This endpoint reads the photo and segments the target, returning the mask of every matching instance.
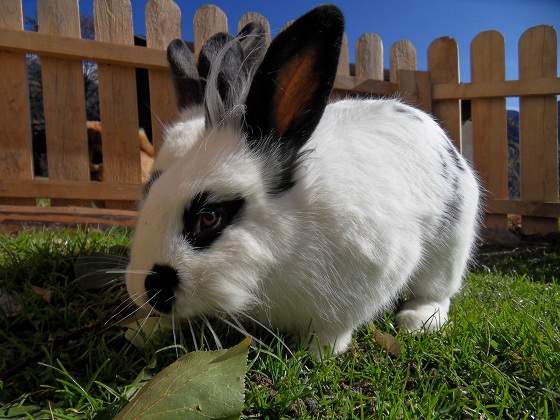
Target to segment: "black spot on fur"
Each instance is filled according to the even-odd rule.
[[[240,197],[225,201],[212,201],[210,193],[204,192],[195,196],[190,204],[185,210],[183,216],[183,236],[193,248],[200,250],[208,248],[220,237],[222,233],[238,219],[245,203],[244,199]],[[210,227],[205,227],[201,228],[201,218],[209,216],[216,217],[216,223]]]
[[[157,310],[162,313],[170,313],[172,309],[172,305],[175,294],[175,290],[179,283],[179,277],[176,270],[169,266],[156,264],[152,269],[150,274],[146,277],[145,284],[146,291],[149,299],[149,303]]]
[[[146,198],[154,182],[161,176],[162,172],[158,171],[154,171],[156,172],[152,173],[150,179],[144,184],[143,191],[143,197]]]
[[[459,154],[454,145],[450,143],[450,142],[446,137],[446,150],[451,158],[456,168],[460,170],[462,172],[466,171],[466,169],[462,160]]]
[[[394,110],[396,112],[400,114],[402,114],[413,120],[420,122],[422,122],[422,119],[415,113],[413,109],[400,105],[395,105]]]

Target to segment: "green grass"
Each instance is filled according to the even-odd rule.
[[[376,322],[375,327],[396,337],[402,345],[401,356],[390,356],[375,340],[372,326],[360,329],[350,350],[343,355],[319,361],[302,350],[290,358],[277,340],[261,335],[273,349],[250,351],[244,413],[247,418],[383,418],[412,419],[501,418],[554,419],[560,416],[560,244],[542,242],[514,249],[487,248],[477,257],[478,262],[452,306],[452,326],[441,333],[415,337],[395,331],[393,313]],[[111,317],[127,297],[120,281],[102,288],[86,289],[87,278],[76,281],[75,261],[78,256],[100,254],[125,255],[130,235],[125,231],[44,231],[0,238],[0,376],[0,417],[31,418],[109,418],[131,398],[142,383],[176,359],[181,350],[174,346],[172,336],[162,335],[140,348],[132,346],[124,337],[125,331]],[[49,304],[30,286],[38,286],[53,293]],[[227,345],[241,341],[242,337],[229,331]],[[207,347],[214,346],[211,334],[205,333],[210,344],[200,343]],[[192,350],[192,344],[185,337],[185,345]],[[9,368],[18,364],[20,368],[10,372]]]

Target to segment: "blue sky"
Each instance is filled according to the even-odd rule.
[[[517,45],[519,38],[528,27],[543,24],[551,25],[558,31],[560,27],[560,0],[399,0],[351,1],[332,1],[343,10],[346,17],[346,32],[349,40],[350,58],[354,58],[354,45],[360,35],[367,32],[377,33],[384,41],[385,63],[388,64],[388,52],[391,45],[401,39],[407,39],[413,43],[417,50],[419,70],[426,70],[426,54],[429,44],[435,39],[442,36],[449,36],[456,39],[459,45],[461,68],[461,81],[470,82],[469,59],[469,44],[479,32],[492,29],[497,30],[504,35],[506,44],[506,77],[514,80],[517,76]],[[215,0],[211,1],[191,0],[175,0],[182,12],[183,38],[192,40],[192,18],[197,8],[204,4],[214,4],[222,8],[228,17],[228,23],[232,32],[236,31],[238,19],[246,12],[251,11],[260,13],[268,19],[271,25],[273,36],[277,33],[286,21],[296,18],[322,2],[315,0],[281,1],[259,0]],[[132,0],[134,28],[136,34],[145,34],[144,11],[147,0]],[[93,14],[93,0],[79,0],[80,12],[89,15]],[[32,15],[36,7],[36,0],[24,0],[24,13]]]

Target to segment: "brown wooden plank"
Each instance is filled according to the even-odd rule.
[[[271,38],[271,32],[270,25],[267,19],[262,15],[258,13],[254,12],[248,12],[243,14],[240,19],[238,23],[238,32],[240,32],[242,28],[246,25],[251,22],[255,22],[259,23],[264,27],[265,31],[265,37],[266,47],[270,46]]]
[[[110,43],[82,39],[63,37],[55,35],[23,31],[8,30],[0,28],[0,50],[22,53],[35,53],[41,56],[72,60],[90,60],[102,63],[161,70],[167,69],[166,52],[154,49],[138,46],[115,45]]]
[[[552,77],[547,77],[543,78],[535,78],[528,80],[516,80],[467,83],[433,84],[433,97],[434,101],[438,101],[452,99],[478,99],[493,98],[514,97],[537,96],[552,94],[560,94],[560,78]]]
[[[350,75],[349,52],[348,47],[348,39],[346,33],[343,33],[343,35],[339,60],[337,71],[337,75],[348,76]]]
[[[371,33],[367,33],[360,36],[357,41],[355,53],[356,57],[356,78],[358,83],[368,79],[383,81],[384,77],[383,45],[381,39],[377,34]]]
[[[219,32],[228,32],[228,24],[227,17],[223,11],[219,7],[212,5],[203,5],[196,11],[193,19],[194,37],[194,51],[195,59],[198,60],[198,55],[205,41],[213,35]]]
[[[102,64],[98,64],[98,74],[100,113],[102,124],[102,140],[104,171],[103,180],[107,182],[120,183],[140,183],[140,152],[138,138],[139,125],[137,112],[130,111],[137,109],[136,80],[136,73],[134,68]],[[99,40],[116,44],[133,45],[134,41],[132,21],[132,12],[130,0],[94,0],[94,11],[95,37]],[[130,208],[132,202],[109,202],[107,206],[113,208]]]
[[[413,70],[399,70],[398,75],[398,89],[399,93],[406,102],[431,114],[432,110],[430,72],[425,72]]]
[[[43,57],[41,61],[42,67],[44,109],[47,144],[47,154],[49,177],[54,180],[62,180],[85,181],[90,179],[86,126],[85,99],[82,68],[82,62],[74,60],[70,61],[49,57]],[[75,0],[59,0],[46,2],[38,2],[37,9],[40,32],[76,38],[81,37],[78,5]],[[68,205],[72,202],[55,202],[55,205]],[[89,205],[89,203],[75,203],[78,204]]]
[[[491,214],[501,214],[505,215],[512,214],[524,216],[549,217],[558,219],[560,216],[560,203],[556,202],[528,201],[508,200],[487,199],[484,206],[484,211]]]
[[[390,81],[394,83],[398,83],[398,70],[417,70],[417,57],[416,50],[413,44],[407,40],[399,40],[392,45],[390,49]]]
[[[558,115],[557,98],[554,94],[540,97],[526,97],[520,98],[520,142],[521,200],[558,202]],[[553,77],[557,76],[557,41],[556,32],[551,26],[541,25],[527,30],[522,36],[519,42],[519,79],[524,80],[530,80],[534,78]],[[522,217],[522,231],[527,234],[544,234],[558,231],[558,218],[546,218]]]
[[[472,101],[473,157],[474,163],[481,181],[487,192],[486,197],[492,199],[508,199],[507,125],[505,97],[498,99],[478,99]],[[473,83],[505,80],[505,48],[503,35],[496,31],[486,31],[476,36],[471,45],[471,77]],[[485,220],[486,228],[508,228],[507,215],[488,215]]]
[[[26,59],[24,54],[15,52],[0,51],[0,112],[0,120],[2,124],[0,135],[0,179],[33,179],[32,143],[31,136],[29,100],[27,93]],[[1,7],[0,28],[23,31],[23,20],[22,5],[20,0],[4,0]],[[0,204],[10,204],[33,205],[34,200],[18,199],[7,199],[0,196]]]
[[[141,198],[141,194],[143,186],[138,184],[111,183],[87,181],[62,181],[37,179],[33,180],[6,180],[0,179],[0,196],[8,197],[39,198],[52,198],[94,200],[122,200],[135,201]]]
[[[165,126],[171,124],[177,117],[177,111],[174,90],[167,66],[164,70],[149,70],[150,104],[152,116],[152,141],[156,152],[161,147]],[[171,41],[181,37],[181,12],[176,3],[170,0],[150,0],[147,5],[145,11],[147,47],[165,51]]]
[[[428,49],[428,71],[429,69],[432,84],[447,83],[455,85],[459,83],[459,56],[457,43],[454,39],[447,37],[443,37],[435,40],[431,43]],[[461,107],[460,100],[446,100],[432,103],[432,112],[434,116],[447,133],[459,151],[462,153]]]
[[[334,90],[345,91],[349,94],[360,94],[372,96],[387,96],[394,95],[397,91],[397,84],[378,80],[366,79],[368,80],[358,81],[354,76],[340,76],[340,75],[335,78]]]
[[[46,208],[22,206],[14,206],[0,205],[0,233],[19,231],[24,227],[36,226],[85,225],[93,226],[97,228],[107,228],[113,226],[117,226],[130,228],[134,227],[138,212],[134,211],[101,209],[80,207],[50,207]]]

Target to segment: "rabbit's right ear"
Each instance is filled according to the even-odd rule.
[[[249,147],[264,156],[274,156],[275,165],[280,166],[280,172],[273,175],[277,185],[270,185],[271,190],[281,192],[293,185],[293,176],[300,149],[312,135],[320,120],[327,105],[333,86],[337,70],[344,27],[344,18],[341,11],[335,6],[323,5],[312,10],[295,21],[273,40],[253,79],[246,101],[244,129]]]
[[[198,72],[193,56],[191,52],[183,41],[179,39],[175,39],[169,45],[167,49],[167,57],[175,89],[176,99],[179,110],[183,110],[196,105],[201,105],[203,102],[203,91]]]

